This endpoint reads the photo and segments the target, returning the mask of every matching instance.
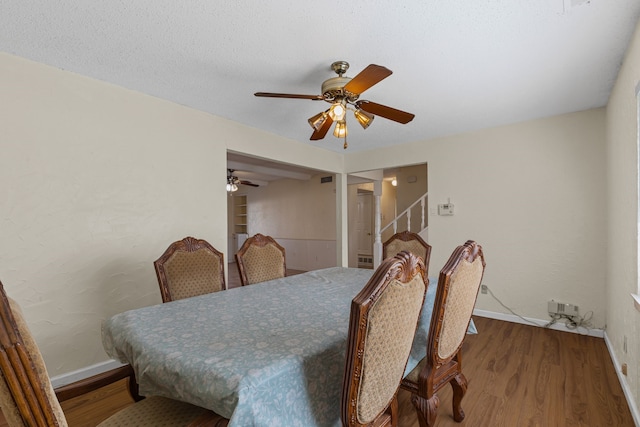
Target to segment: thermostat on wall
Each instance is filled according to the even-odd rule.
[[[439,204],[438,207],[438,215],[445,216],[449,216],[454,215],[454,205],[450,203],[445,203],[447,204]]]

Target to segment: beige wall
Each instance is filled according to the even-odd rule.
[[[174,241],[189,235],[204,238],[225,253],[227,248],[226,180],[226,149],[269,158],[276,153],[278,160],[329,171],[342,167],[342,155],[284,139],[191,109],[6,54],[0,54],[0,113],[2,121],[0,136],[0,278],[8,293],[22,305],[52,376],[60,375],[108,361],[102,347],[100,333],[101,320],[128,309],[162,302],[152,263]]]
[[[606,236],[605,231],[605,109],[596,109],[411,144],[345,156],[346,171],[389,168],[418,161],[428,163],[429,197],[432,207],[451,199],[456,211],[454,216],[429,215],[429,242],[433,247],[429,273],[435,277],[455,247],[468,239],[475,239],[484,246],[487,263],[485,282],[502,301],[522,316],[548,320],[547,301],[551,299],[579,305],[581,315],[593,310],[593,326],[603,328],[606,322],[605,277]],[[480,295],[476,308],[501,313],[508,312],[488,295]]]
[[[636,403],[640,402],[640,313],[634,309],[630,294],[638,292],[638,210],[638,115],[635,92],[640,80],[640,23],[633,38],[609,101],[607,109],[607,182],[608,246],[606,288],[607,314],[607,335],[618,363],[626,363],[628,367],[627,384],[634,397]],[[627,353],[623,349],[625,336],[627,340]]]
[[[7,292],[22,305],[52,375],[71,371],[106,359],[100,342],[100,320],[120,311],[161,301],[152,263],[173,240],[194,234],[207,240],[217,247],[225,247],[226,214],[218,215],[217,199],[225,196],[223,187],[207,184],[224,180],[225,157],[216,153],[215,129],[225,123],[210,116],[108,85],[2,54],[0,60],[0,113],[2,119],[0,170],[0,273]]]
[[[270,182],[267,186],[242,188],[243,193],[248,195],[248,232],[251,236],[256,233],[268,234],[276,238],[322,240],[336,240],[336,211],[335,180],[329,183],[321,183],[319,178],[330,175],[324,173],[312,176],[309,180],[284,179]]]
[[[395,218],[396,214],[397,187],[392,185],[391,181],[382,181],[382,194],[380,199],[381,223],[381,228],[387,225]],[[390,238],[393,234],[393,225],[392,225],[384,231],[381,236],[381,242],[384,242]]]

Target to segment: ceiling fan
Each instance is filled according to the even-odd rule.
[[[391,70],[379,65],[371,64],[353,78],[344,76],[349,67],[348,61],[336,61],[330,66],[338,76],[328,79],[322,83],[320,95],[310,95],[258,92],[253,95],[260,97],[286,98],[319,100],[323,100],[331,104],[330,108],[307,119],[313,130],[310,140],[319,140],[324,138],[334,121],[336,123],[333,136],[345,139],[344,148],[347,149],[347,141],[346,110],[353,110],[356,119],[365,130],[377,115],[402,124],[410,122],[415,116],[410,113],[366,100],[358,99],[362,93],[385,78],[392,74]]]
[[[236,171],[232,169],[228,169],[227,181],[226,188],[227,192],[234,192],[238,190],[238,185],[245,185],[255,187],[259,187],[259,185],[245,180],[241,180],[237,177],[232,174]]]

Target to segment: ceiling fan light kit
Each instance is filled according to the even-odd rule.
[[[232,174],[236,171],[232,169],[228,169],[228,172],[226,184],[226,191],[229,193],[233,193],[239,189],[238,185],[246,185],[254,187],[259,187],[259,184],[256,184],[249,181],[241,180],[236,176]]]
[[[346,106],[344,100],[339,101],[341,102],[337,102],[333,104],[329,111],[329,115],[331,116],[332,120],[337,122],[340,121],[344,120],[346,113]]]
[[[333,133],[335,137],[340,138],[345,138],[347,134],[346,120],[341,120],[336,122],[336,125]]]
[[[346,110],[352,110],[356,119],[364,129],[368,128],[376,115],[403,124],[410,122],[415,117],[413,114],[383,105],[364,100],[359,100],[360,95],[365,91],[393,73],[392,71],[382,66],[371,64],[353,78],[343,76],[350,66],[347,61],[335,61],[330,68],[339,75],[323,82],[321,87],[322,95],[308,95],[258,92],[253,95],[260,97],[288,98],[299,99],[323,100],[332,104],[330,108],[309,118],[308,122],[313,130],[310,140],[316,140],[323,139],[334,122],[336,123],[333,134],[338,138],[344,138],[344,149],[348,147],[346,139],[348,132],[346,122]]]
[[[372,114],[366,113],[365,111],[358,109],[354,110],[354,115],[357,120],[363,128],[363,129],[367,129],[373,120],[375,116]]]
[[[226,190],[226,191],[230,193],[234,192],[238,190],[237,184],[235,182],[234,178],[238,179],[235,177],[230,177],[227,179]]]
[[[308,119],[308,121],[311,127],[315,130],[319,130],[322,126],[326,120],[329,110],[326,110],[326,111],[319,113]]]

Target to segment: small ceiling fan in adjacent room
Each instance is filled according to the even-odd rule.
[[[348,132],[346,122],[346,110],[352,110],[356,119],[364,129],[368,128],[376,115],[405,125],[414,118],[413,114],[366,100],[358,99],[362,93],[385,78],[392,74],[391,70],[379,65],[371,64],[353,78],[344,76],[349,67],[348,61],[338,61],[333,63],[331,67],[338,75],[323,82],[320,95],[310,95],[258,92],[253,95],[260,97],[287,98],[317,100],[323,100],[331,104],[330,108],[307,119],[313,130],[310,140],[319,140],[325,137],[332,124],[336,122],[333,135],[339,138],[344,138],[344,149],[348,148],[346,139]]]
[[[236,171],[232,169],[228,169],[227,182],[226,187],[226,191],[231,193],[237,191],[239,185],[245,185],[255,187],[259,187],[259,185],[245,180],[241,180],[237,177],[232,174]]]

